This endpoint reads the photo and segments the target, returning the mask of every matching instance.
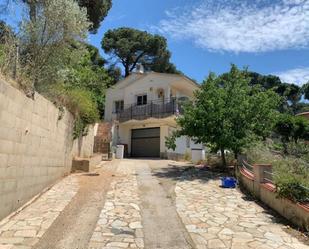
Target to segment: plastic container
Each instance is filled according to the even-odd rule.
[[[116,159],[123,159],[124,157],[124,145],[117,145],[116,152]]]
[[[222,177],[221,180],[222,185],[220,185],[224,188],[235,188],[236,186],[237,180],[235,178],[231,177]]]

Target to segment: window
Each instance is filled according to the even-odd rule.
[[[115,113],[118,113],[124,110],[124,101],[122,100],[117,101],[113,102],[115,103]]]
[[[146,105],[147,103],[147,95],[141,95],[137,96],[137,104],[138,106],[142,105]]]

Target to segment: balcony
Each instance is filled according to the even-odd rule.
[[[181,105],[180,105],[178,100],[176,98],[172,98],[168,100],[160,100],[152,101],[149,103],[145,105],[139,105],[135,104],[124,106],[124,109],[116,113],[117,117],[118,122],[125,122],[131,120],[144,120],[150,118],[163,118],[181,113],[182,111]]]

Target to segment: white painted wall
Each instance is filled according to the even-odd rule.
[[[164,98],[167,99],[172,95],[174,97],[183,97],[185,96],[190,98],[193,96],[193,92],[199,88],[195,83],[180,75],[152,73],[140,74],[133,74],[122,81],[118,82],[115,86],[107,90],[106,96],[105,113],[105,121],[111,121],[116,118],[113,113],[115,101],[123,100],[125,108],[132,104],[136,104],[136,95],[147,94],[147,102],[159,100],[158,89],[163,89],[164,93]],[[113,144],[127,144],[128,146],[129,154],[131,151],[131,130],[133,129],[157,127],[160,127],[160,152],[162,153],[169,152],[165,145],[165,137],[169,136],[169,133],[172,127],[176,127],[176,121],[172,119],[168,122],[161,119],[157,119],[153,122],[148,120],[135,122],[134,124],[126,123],[115,124],[114,129]],[[177,147],[175,153],[184,154],[186,151],[191,149],[186,147],[186,138],[178,138],[176,142]]]
[[[158,89],[164,89],[164,98],[168,100],[170,93],[175,97],[181,97],[183,96],[192,97],[195,90],[199,87],[184,77],[177,75],[170,74],[150,73],[143,74],[133,74],[122,81],[118,82],[114,87],[108,89],[106,93],[105,114],[105,121],[111,121],[113,118],[114,101],[124,100],[125,107],[136,103],[136,95],[147,94],[147,102],[158,100]]]

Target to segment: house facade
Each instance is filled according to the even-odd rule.
[[[186,77],[181,75],[168,74],[162,73],[149,72],[145,73],[134,73],[107,90],[106,96],[105,113],[105,122],[112,122],[113,146],[120,144],[125,145],[126,155],[134,157],[150,157],[173,158],[182,156],[193,148],[202,147],[199,145],[195,145],[189,138],[185,137],[178,138],[176,142],[176,150],[174,151],[168,149],[165,145],[165,138],[171,134],[176,128],[176,120],[177,115],[181,115],[182,109],[182,104],[187,100],[192,98],[194,91],[198,89],[199,85]]]

